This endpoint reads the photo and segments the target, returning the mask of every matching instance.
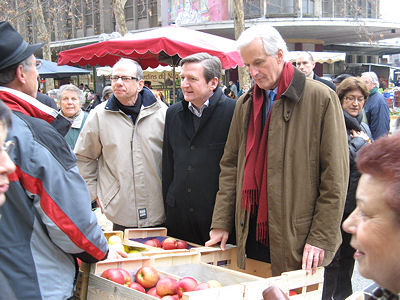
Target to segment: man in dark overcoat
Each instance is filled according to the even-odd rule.
[[[184,96],[184,100],[169,107],[167,111],[164,134],[162,180],[168,235],[198,244],[204,244],[209,238],[209,232],[216,194],[218,190],[220,168],[219,163],[222,156],[236,101],[225,96],[219,85],[221,74],[221,64],[218,58],[205,53],[198,53],[182,59],[181,64],[182,70],[180,74],[181,80],[181,89]]]

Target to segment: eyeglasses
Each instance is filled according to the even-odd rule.
[[[345,100],[348,102],[354,103],[357,99],[358,103],[363,103],[365,100],[366,99],[362,96],[358,97],[350,96],[345,96],[344,99]]]
[[[111,81],[115,82],[119,80],[120,79],[124,82],[128,82],[132,80],[138,80],[138,78],[133,76],[112,76],[110,77]]]
[[[41,68],[42,64],[43,63],[39,60],[36,60],[35,66],[37,71],[38,70]]]
[[[0,149],[0,152],[4,152],[3,151],[7,153],[7,154],[11,154],[10,153],[12,150],[15,144],[13,141],[9,140],[10,141],[6,141]]]

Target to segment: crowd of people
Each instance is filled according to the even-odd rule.
[[[224,251],[227,243],[237,244],[237,266],[245,268],[247,258],[270,263],[274,277],[286,271],[302,269],[313,274],[318,266],[325,266],[323,299],[343,299],[352,294],[351,279],[355,258],[359,264],[360,274],[377,282],[376,299],[392,299],[400,293],[400,265],[396,255],[400,249],[400,134],[387,137],[389,130],[389,111],[377,89],[376,73],[367,72],[360,77],[344,76],[334,84],[319,77],[313,71],[315,64],[310,53],[300,52],[295,66],[289,61],[286,43],[277,30],[269,25],[258,25],[245,30],[237,41],[239,52],[253,80],[252,87],[246,84],[240,89],[231,81],[226,88],[221,82],[221,60],[206,53],[193,54],[180,60],[181,102],[170,105],[143,80],[143,71],[139,63],[123,57],[112,67],[111,86],[105,87],[101,97],[91,97],[88,110],[83,89],[71,84],[60,86],[57,96],[59,111],[36,98],[38,85],[35,54],[42,44],[28,45],[8,22],[0,22],[0,262],[0,289],[8,299],[73,299],[78,259],[90,263],[109,258],[126,257],[126,253],[110,249],[91,208],[96,205],[116,229],[166,226],[169,236],[208,246],[217,245]],[[264,291],[263,299],[287,299],[287,295],[275,287]]]

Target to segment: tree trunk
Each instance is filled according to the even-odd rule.
[[[237,40],[242,32],[245,30],[244,12],[243,5],[243,0],[233,0],[234,2],[234,21],[235,39]],[[250,77],[248,71],[246,67],[238,67],[239,83],[241,88],[245,84],[250,84]]]
[[[43,59],[51,61],[50,39],[50,36],[48,32],[44,18],[43,11],[40,1],[41,0],[34,0],[33,3],[33,15],[35,19],[37,25],[38,35],[40,39],[44,44],[43,49]]]
[[[111,0],[112,8],[113,6],[113,11],[115,16],[116,24],[116,29],[123,37],[128,31],[124,12],[124,8],[126,1],[126,0]]]

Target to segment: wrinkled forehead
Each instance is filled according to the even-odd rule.
[[[121,76],[125,75],[126,76],[136,76],[136,66],[133,64],[127,64],[125,65],[120,65],[114,66],[113,70],[112,71],[112,75],[117,75]]]
[[[298,58],[297,56],[296,63],[296,64],[300,64],[311,63],[311,62],[310,58],[309,58],[305,56],[299,56]]]

